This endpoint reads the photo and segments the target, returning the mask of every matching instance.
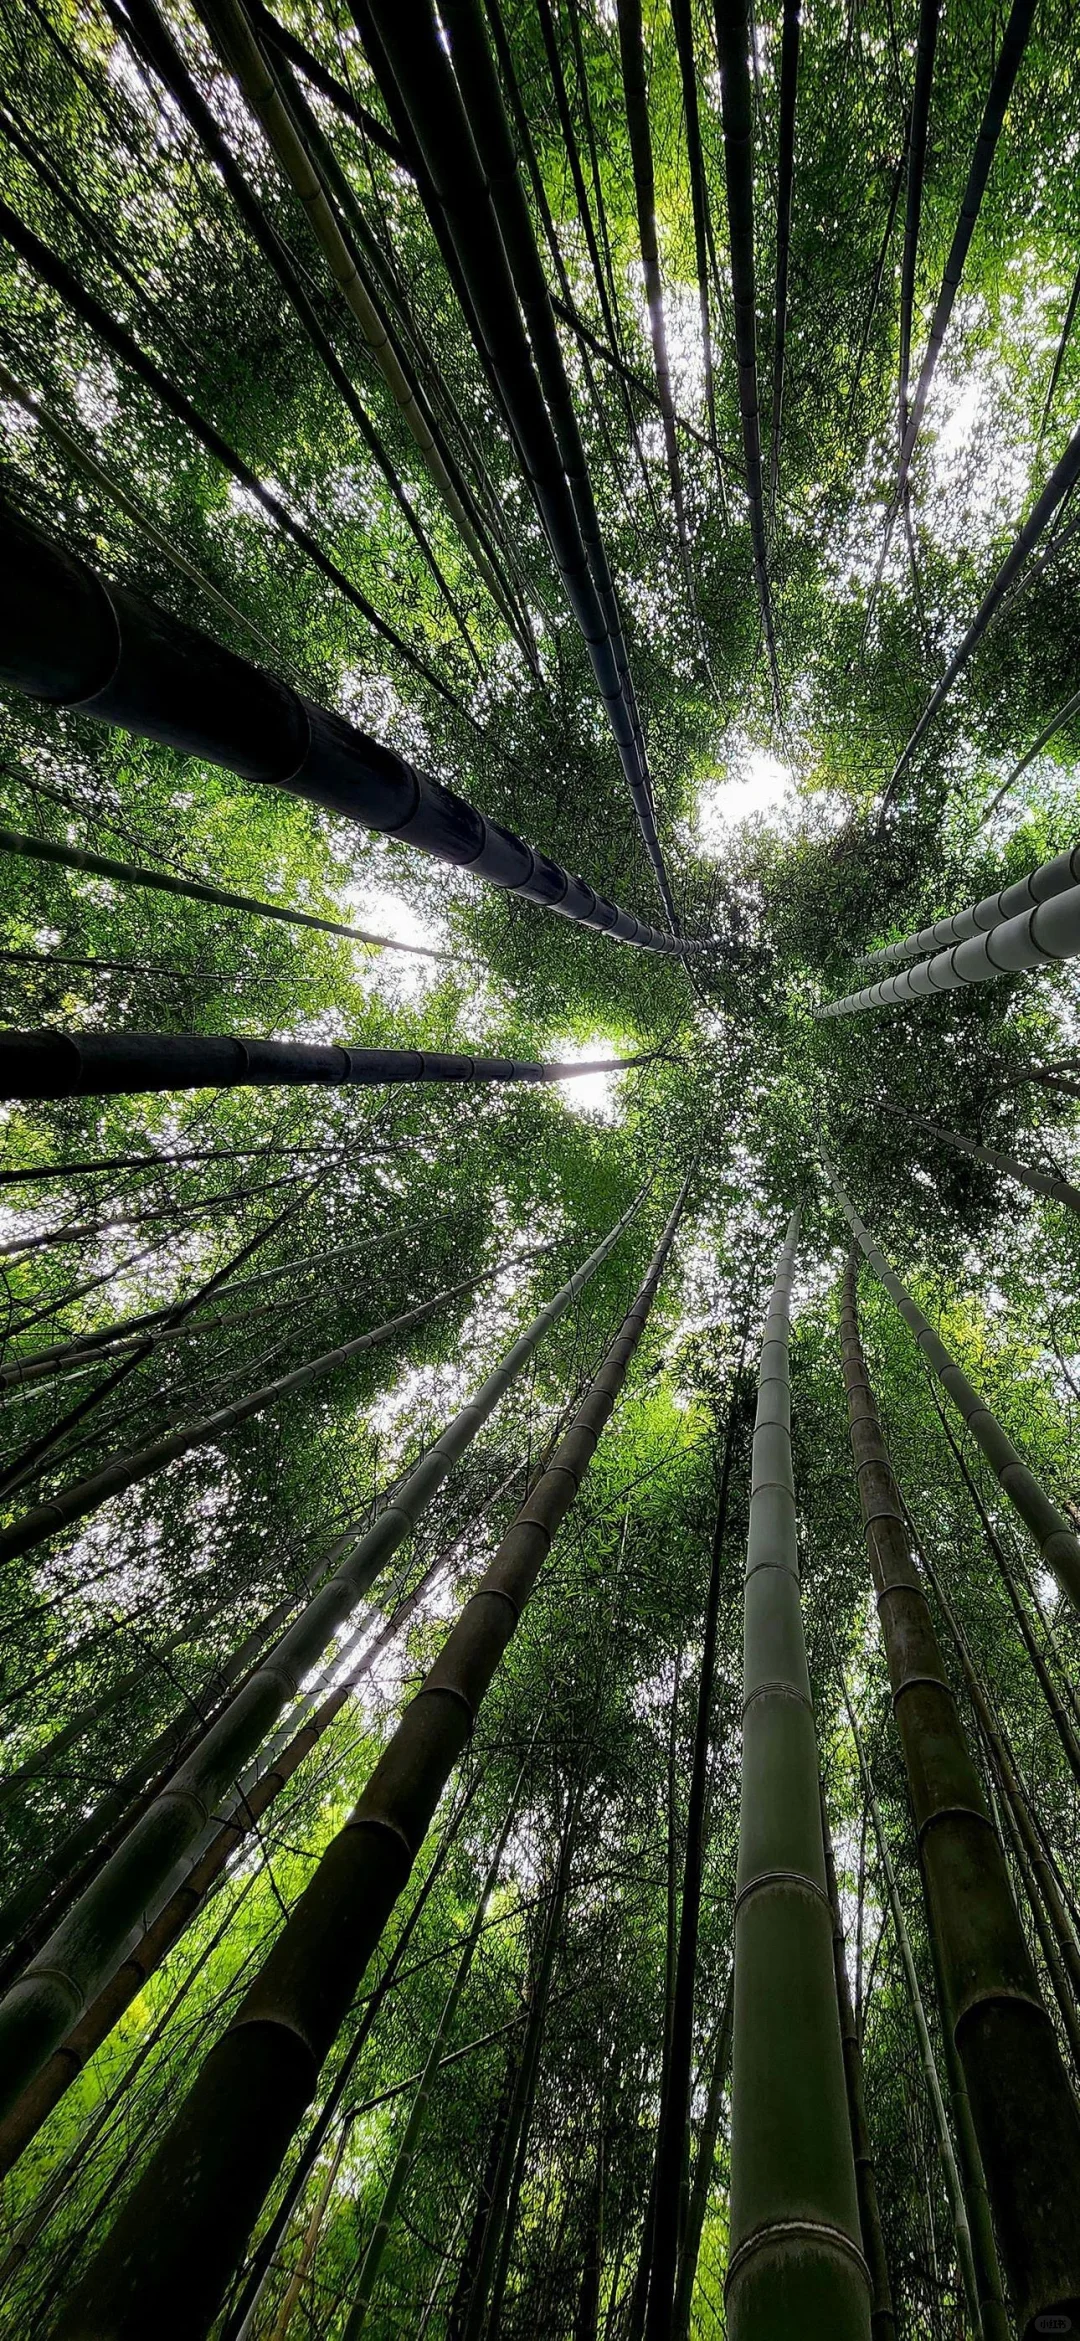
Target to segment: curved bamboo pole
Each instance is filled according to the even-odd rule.
[[[425,1838],[450,1774],[467,1746],[478,1709],[595,1451],[646,1325],[686,1200],[684,1184],[642,1286],[549,1467],[544,1471],[388,1744],[355,1812],[331,1844],[226,2034],[208,2056],[188,2101],[87,2275],[61,2314],[57,2339],[94,2332],[135,2337],[152,2329],[182,2289],[191,2339],[208,2331],[227,2280],[296,2124],[313,2098],[321,2068]]]
[[[811,2341],[869,2341],[869,2277],[863,2257],[833,1965],[832,1924],[826,1887],[815,1731],[802,1622],[791,1454],[789,1373],[790,1299],[802,1212],[796,1210],[790,1222],[763,1332],[755,1429],[745,1587],[743,1764],[735,1935],[735,2002],[730,2255],[725,2293],[730,2341],[779,2341],[796,2333]]]
[[[944,2008],[963,2070],[1009,2289],[1024,2333],[1044,2329],[1039,2320],[1080,2311],[1080,2242],[1071,2205],[1080,2197],[1080,2117],[1013,1900],[1005,1864],[951,1689],[914,1559],[861,1345],[856,1306],[856,1251],[852,1250],[845,1275],[841,1317],[841,1354],[858,1491],[920,1853],[928,1921],[940,1961]]]
[[[257,1750],[285,1706],[426,1510],[439,1488],[544,1338],[606,1258],[639,1208],[640,1195],[583,1264],[531,1321],[487,1379],[398,1486],[364,1534],[347,1542],[330,1575],[243,1686],[0,2004],[0,2114],[6,2109],[58,2046],[125,1954],[132,1927],[143,1923],[153,1897],[157,1909],[176,1883],[173,1872],[250,1755]]]
[[[442,785],[425,777],[398,754],[192,627],[106,581],[25,519],[0,506],[0,679],[33,696],[152,738],[255,781],[286,789],[382,834],[388,833],[511,893],[623,941],[668,953],[699,948],[643,924]]]
[[[1080,1542],[1029,1469],[988,1407],[950,1355],[926,1317],[888,1263],[843,1190],[835,1167],[823,1158],[823,1171],[861,1250],[914,1336],[930,1367],[961,1416],[1007,1496],[1034,1539],[1044,1566],[1050,1570],[1075,1608],[1080,1612]]]

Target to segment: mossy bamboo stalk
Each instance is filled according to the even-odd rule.
[[[9,2106],[71,2029],[123,1957],[152,1896],[172,1891],[174,1869],[205,1825],[217,1802],[274,1726],[285,1705],[417,1523],[453,1467],[540,1344],[612,1250],[639,1207],[640,1195],[591,1255],[523,1330],[492,1373],[400,1483],[368,1529],[346,1548],[330,1576],[228,1705],[192,1755],[146,1812],[0,2005],[0,2115]]]
[[[859,1246],[913,1334],[928,1363],[986,1459],[1007,1496],[1034,1539],[1043,1565],[1051,1571],[1075,1608],[1080,1612],[1080,1542],[1022,1459],[993,1414],[950,1355],[926,1317],[888,1263],[843,1190],[835,1166],[823,1160],[825,1175]]]
[[[460,698],[410,645],[325,551],[308,527],[295,519],[291,510],[146,352],[122,322],[114,318],[82,284],[72,269],[35,234],[4,201],[0,201],[0,235],[40,279],[49,285],[72,310],[190,432],[233,478],[256,499],[281,531],[419,677],[458,713],[468,715]]]
[[[828,1811],[822,1785],[821,1798],[823,1842],[827,1888],[832,1919],[834,1965],[863,2247],[870,2275],[871,2297],[871,2333],[874,2341],[895,2341],[896,2323],[888,2263],[882,2226],[874,2158],[866,2106],[862,2055],[848,1977],[844,1931]]]
[[[796,1209],[787,1231],[764,1329],[755,1427],[745,1590],[743,1765],[735,1939],[735,2005],[730,2255],[726,2285],[727,2329],[733,2341],[857,2341],[871,2332],[868,2275],[862,2251],[833,1964],[832,1925],[825,1880],[815,1731],[802,1622],[791,1454],[789,1360],[791,1292],[802,1216]]]
[[[1032,1165],[1025,1164],[1003,1151],[983,1146],[960,1133],[943,1128],[919,1115],[894,1106],[884,1099],[885,1110],[896,1114],[950,1149],[987,1163],[1037,1195],[1062,1204],[1075,1215],[1080,1216],[1080,1189],[1059,1175],[1042,1171]]]
[[[183,2110],[84,2280],[62,2314],[57,2335],[144,2336],[184,2284],[190,2335],[205,2333],[290,2136],[314,2094],[318,2074],[429,1829],[437,1803],[470,1737],[476,1713],[609,1418],[648,1318],[687,1197],[684,1184],[639,1293],[548,1469],[543,1472],[388,1745],[353,1815],[331,1844],[226,2034],[209,2055]]]
[[[103,579],[20,517],[0,506],[0,679],[34,696],[150,737],[255,781],[289,789],[337,814],[397,838],[537,904],[622,940],[665,952],[694,948],[637,921],[441,784],[427,779],[397,754],[202,634]],[[40,858],[66,859],[52,847]]]
[[[999,926],[1076,887],[1080,880],[1080,845],[1038,866],[1032,873],[953,915],[948,915],[898,941],[863,955],[855,964],[861,971],[882,968],[988,934]]]
[[[1045,2317],[1080,2314],[1080,2240],[1068,2204],[1080,2198],[1080,2118],[1014,1904],[1002,1853],[950,1688],[915,1562],[861,1347],[856,1306],[856,1259],[853,1250],[845,1275],[841,1320],[841,1353],[859,1497],[920,1852],[928,1919],[941,1965],[944,2012],[962,2065],[1008,2283],[1024,2336],[1045,2330]]]

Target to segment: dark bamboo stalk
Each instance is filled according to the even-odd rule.
[[[105,1156],[66,1161],[27,1165],[19,1168],[0,1169],[0,1188],[92,1176],[143,1169],[169,1171],[179,1166],[285,1156],[297,1160],[316,1155],[328,1164],[335,1159],[325,1148],[290,1141],[282,1143]]]
[[[570,1062],[539,1062],[413,1050],[373,1050],[328,1044],[185,1034],[15,1033],[0,1033],[0,1099],[122,1095],[207,1087],[327,1084],[378,1086],[391,1082],[529,1082],[542,1085],[596,1073],[621,1071],[645,1062],[641,1057]]]
[[[1041,2317],[1080,2314],[1080,2244],[1069,2204],[1080,2196],[1080,2118],[1016,1912],[1003,1859],[950,1687],[906,1532],[901,1498],[883,1438],[860,1341],[856,1305],[856,1256],[852,1252],[845,1276],[841,1321],[841,1351],[858,1490],[920,1850],[929,1922],[940,1957],[945,2007],[965,2077],[1008,2282],[1024,2336],[1038,2331]]]
[[[770,435],[769,492],[771,521],[775,528],[783,414],[791,234],[795,171],[795,136],[801,26],[801,0],[784,0],[780,69],[780,100],[777,184],[776,272],[772,407]]]
[[[688,1801],[678,1944],[672,2006],[671,2039],[657,2135],[656,2176],[645,2332],[646,2341],[672,2341],[678,2330],[675,2303],[682,2218],[686,2203],[692,2082],[694,2013],[700,1915],[706,1845],[708,1788],[716,1657],[730,1486],[740,1423],[740,1362],[731,1384],[709,1572]]]
[[[307,527],[295,520],[290,510],[140,346],[130,332],[80,282],[73,271],[4,202],[0,201],[0,237],[13,247],[28,268],[47,284],[192,434],[257,501],[281,530],[421,679],[460,714],[468,715],[461,701],[335,563]]]
[[[349,89],[263,5],[263,0],[247,0],[248,8],[261,38],[280,55],[372,144],[401,170],[410,171],[410,158],[400,143],[379,119],[357,101]]]
[[[751,38],[749,0],[713,0],[720,71],[731,256],[731,274],[739,397],[755,576],[775,702],[779,713],[781,695],[767,559],[758,386],[753,196],[753,126],[750,63]]]
[[[640,1292],[555,1457],[522,1509],[382,1756],[355,1813],[329,1848],[227,2033],[211,2053],[173,2130],[122,2213],[103,2251],[61,2317],[58,2333],[144,2336],[183,2287],[192,2337],[208,2330],[232,2267],[297,2122],[314,2095],[318,2074],[429,1829],[436,1805],[468,1741],[476,1713],[614,1406],[645,1326],[687,1196],[684,1185]]]
[[[1080,1216],[1080,1189],[1062,1177],[1041,1171],[999,1150],[982,1146],[958,1132],[943,1128],[921,1116],[895,1106],[882,1099],[886,1111],[896,1114],[952,1150],[985,1162],[1038,1195],[1060,1203],[1075,1215]]]
[[[399,838],[537,904],[626,941],[662,951],[691,948],[641,924],[439,783],[426,779],[401,757],[328,711],[318,708],[281,681],[101,578],[22,519],[0,508],[0,679],[30,694],[157,740],[252,780],[282,786],[338,815]],[[51,847],[40,858],[68,859]],[[165,890],[191,891],[187,881]]]
[[[729,1976],[716,2033],[709,2074],[709,2083],[688,2200],[685,2228],[681,2241],[673,2323],[674,2341],[687,2341],[701,2241],[713,2177],[716,2148],[731,2057],[734,2005],[733,1976]]]
[[[1080,300],[1080,270],[1078,270],[1073,282],[1052,367],[1040,420],[1038,443],[1040,447],[1047,427],[1071,332]]]
[[[826,1879],[832,1918],[834,1963],[863,2248],[871,2280],[871,2333],[874,2341],[895,2341],[896,2325],[889,2270],[882,2226],[874,2158],[865,2100],[863,2062],[847,1970],[845,1942],[828,1809],[822,1785],[821,1804]]]
[[[641,0],[618,0],[618,31],[626,115],[633,174],[639,238],[659,406],[680,556],[690,609],[696,614],[696,590],[693,576],[668,353],[656,218],[655,184],[646,77],[643,24]]]
[[[142,1927],[149,1907],[159,1908],[176,1881],[173,1872],[246,1762],[275,1727],[280,1714],[427,1508],[443,1482],[542,1341],[614,1247],[640,1204],[640,1196],[584,1263],[529,1323],[491,1374],[391,1494],[391,1498],[359,1539],[348,1537],[330,1575],[201,1739],[195,1751],[139,1820],[0,2005],[0,2114],[12,2102],[59,2045],[126,1953],[131,1929]]]

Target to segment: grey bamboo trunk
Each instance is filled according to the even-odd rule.
[[[802,1214],[796,1210],[789,1225],[765,1326],[760,1366],[745,1585],[743,1769],[735,1933],[735,1996],[730,2254],[726,2291],[729,2341],[869,2341],[869,2280],[862,2250],[836,1991],[819,1799],[816,1737],[803,1634],[791,1455],[789,1362],[790,1298]]]

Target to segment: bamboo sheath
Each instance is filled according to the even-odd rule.
[[[396,1082],[529,1082],[542,1085],[602,1072],[625,1070],[645,1061],[638,1057],[571,1063],[546,1063],[409,1049],[371,1049],[318,1043],[202,1035],[68,1033],[45,1030],[0,1033],[0,1099],[140,1093],[206,1087],[327,1085],[370,1086]]]
[[[853,1251],[846,1270],[841,1318],[841,1353],[860,1503],[917,1835],[929,1924],[940,1964],[944,2010],[962,2066],[1009,2288],[1024,2336],[1046,2330],[1045,2317],[1080,2316],[1080,2243],[1074,2210],[1080,2195],[1080,2118],[1015,1907],[1002,1852],[961,1723],[914,1560],[861,1346],[856,1309],[856,1257]]]
[[[871,2333],[874,2341],[895,2341],[896,2325],[890,2277],[881,2220],[875,2165],[866,2107],[862,2056],[848,1976],[844,1933],[832,1840],[823,1785],[821,1793],[823,1843],[827,1888],[831,1912],[836,1985],[863,2248],[870,2274],[871,2296]]]
[[[86,2005],[125,1955],[148,1901],[197,1837],[217,1803],[274,1726],[279,1714],[422,1515],[455,1464],[552,1327],[612,1250],[640,1205],[640,1195],[596,1249],[516,1339],[502,1361],[393,1492],[392,1499],[344,1555],[300,1615],[241,1688],[192,1755],[146,1812],[0,2005],[0,2116],[78,2021]]]
[[[0,680],[31,695],[147,737],[266,785],[281,787],[380,834],[389,834],[528,901],[639,947],[666,952],[695,948],[638,921],[462,799],[338,716],[306,700],[287,683],[99,576],[25,519],[0,506]]]
[[[948,1148],[987,1163],[1037,1195],[1062,1204],[1080,1217],[1080,1189],[1061,1176],[1041,1171],[999,1150],[982,1146],[962,1134],[939,1126],[921,1116],[893,1107],[883,1100],[887,1111],[895,1113]]]
[[[205,2334],[291,2135],[315,2092],[319,2073],[396,1901],[405,1886],[451,1772],[468,1744],[476,1713],[611,1414],[648,1318],[687,1197],[685,1182],[640,1290],[563,1440],[526,1501],[385,1750],[353,1815],[328,1849],[227,2033],[211,2052],[175,2125],[122,2213],[102,2252],[62,2314],[57,2335],[138,2336],[176,2333],[175,2304],[183,2294],[183,2335]]]
[[[1027,1466],[993,1414],[950,1355],[926,1317],[888,1263],[841,1187],[835,1167],[823,1159],[822,1167],[842,1211],[862,1251],[916,1339],[927,1360],[1035,1542],[1044,1565],[1052,1572],[1074,1607],[1080,1610],[1080,1543]]]
[[[872,1822],[938,2144],[951,2210],[960,2272],[973,2331],[981,2341],[1012,2341],[1012,2330],[1003,2311],[999,2279],[979,2285],[972,2236],[982,2210],[989,2247],[986,2264],[996,2272],[996,2253],[980,2164],[981,2203],[973,2202],[974,2189],[962,2182],[951,2135],[912,1946],[884,1825],[855,1714],[839,1660],[834,1648],[838,1680],[851,1727],[867,1805]],[[958,2058],[952,2059],[965,2109],[967,2102]],[[958,2113],[958,2091],[952,2090],[954,2114]],[[957,2119],[958,2140],[962,2137],[961,2119]],[[970,2139],[977,2157],[973,2131]]]
[[[1075,887],[1080,881],[1080,845],[1037,867],[1031,874],[953,915],[948,915],[898,941],[863,955],[856,963],[860,969],[884,967],[987,934],[1004,923]]]
[[[430,947],[399,942],[326,918],[248,896],[204,882],[161,871],[7,828],[0,828],[0,851],[105,878],[118,883],[171,894],[335,935],[374,947],[440,959],[450,959],[453,954]]]
[[[754,1441],[745,1587],[743,1764],[735,1932],[735,2000],[730,2254],[726,2284],[728,2334],[740,2341],[867,2341],[870,2331],[869,2277],[862,2251],[833,1962],[832,1923],[826,1886],[815,1731],[802,1622],[791,1455],[789,1370],[790,1300],[802,1211],[796,1210],[789,1225],[763,1332]]]

